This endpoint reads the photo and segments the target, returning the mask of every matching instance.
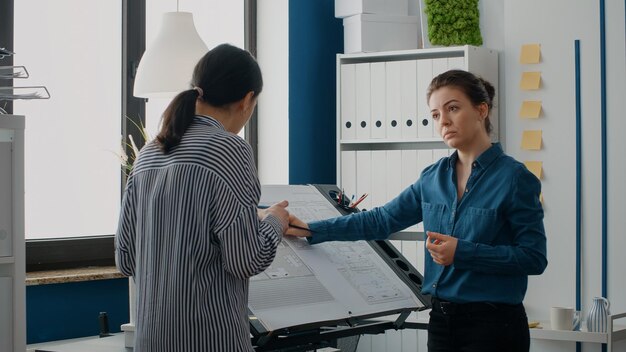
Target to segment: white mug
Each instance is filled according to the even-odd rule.
[[[574,327],[574,309],[569,307],[552,307],[550,316],[551,326],[552,330],[566,330],[571,331]]]

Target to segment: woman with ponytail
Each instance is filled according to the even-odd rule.
[[[260,69],[255,59],[246,51],[227,44],[222,44],[209,51],[196,65],[189,89],[178,94],[163,113],[161,129],[156,139],[143,148],[128,179],[115,240],[117,266],[123,274],[134,277],[137,289],[137,320],[135,330],[135,352],[216,351],[251,351],[247,306],[249,278],[265,270],[272,262],[282,235],[288,226],[287,202],[283,201],[263,210],[259,210],[260,187],[250,145],[237,135],[250,118],[263,85]]]

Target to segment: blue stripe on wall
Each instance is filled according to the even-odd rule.
[[[576,285],[575,289],[576,293],[576,310],[581,311],[581,305],[581,245],[582,235],[581,231],[582,221],[582,206],[581,202],[582,196],[582,138],[581,133],[582,129],[581,106],[581,93],[580,48],[580,40],[574,40],[575,56],[575,104],[576,126]],[[580,352],[582,347],[581,342],[576,342],[576,351]]]
[[[27,343],[29,344],[89,336],[97,336],[99,332],[98,314],[107,311],[110,332],[119,332],[121,324],[129,323],[128,278],[119,279],[101,280],[70,283],[26,286],[27,318]]]
[[[602,270],[601,274],[602,282],[602,296],[608,298],[607,282],[608,272],[607,274],[608,252],[608,241],[607,186],[607,129],[606,86],[606,59],[605,4],[604,0],[599,0],[600,10],[600,54],[601,106],[601,184],[602,200],[601,198],[602,218]],[[608,345],[602,344],[602,352],[606,352]]]
[[[343,28],[341,20],[334,17],[334,0],[317,0],[313,1],[291,0],[289,4],[289,184],[317,183],[324,184],[336,184],[336,54],[343,51]]]
[[[581,242],[582,206],[581,202],[582,196],[582,138],[581,133],[582,129],[581,106],[581,82],[580,59],[580,40],[575,40],[575,92],[576,132],[576,309],[580,311],[581,305]]]
[[[600,53],[601,85],[601,139],[602,189],[602,296],[608,299],[607,284],[607,257],[608,233],[607,228],[608,224],[607,213],[607,143],[606,139],[607,133],[607,126],[606,87],[606,50],[605,19],[605,0],[600,0]]]

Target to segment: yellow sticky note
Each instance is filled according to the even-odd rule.
[[[524,164],[530,172],[532,172],[538,179],[542,179],[542,162],[540,161],[524,161]]]
[[[523,90],[535,90],[539,89],[541,80],[541,72],[523,72],[522,74],[522,78],[520,84],[520,88]]]
[[[520,56],[520,64],[532,64],[539,63],[540,59],[540,44],[526,44],[522,46]]]
[[[540,150],[542,143],[542,130],[524,130],[522,138],[522,149],[529,150]]]
[[[542,102],[540,101],[523,101],[522,105],[520,109],[519,116],[522,118],[538,118],[541,112],[542,106]]]

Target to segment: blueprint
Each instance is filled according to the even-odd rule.
[[[279,246],[275,260],[266,271],[250,279],[249,308],[268,330],[272,330],[311,323],[344,319],[356,316],[406,309],[420,309],[423,305],[413,293],[397,276],[384,260],[365,241],[347,242],[328,242],[310,246],[306,239],[285,236]],[[289,201],[288,210],[306,222],[341,216],[338,210],[313,185],[262,186],[261,205],[270,205],[285,199]]]

